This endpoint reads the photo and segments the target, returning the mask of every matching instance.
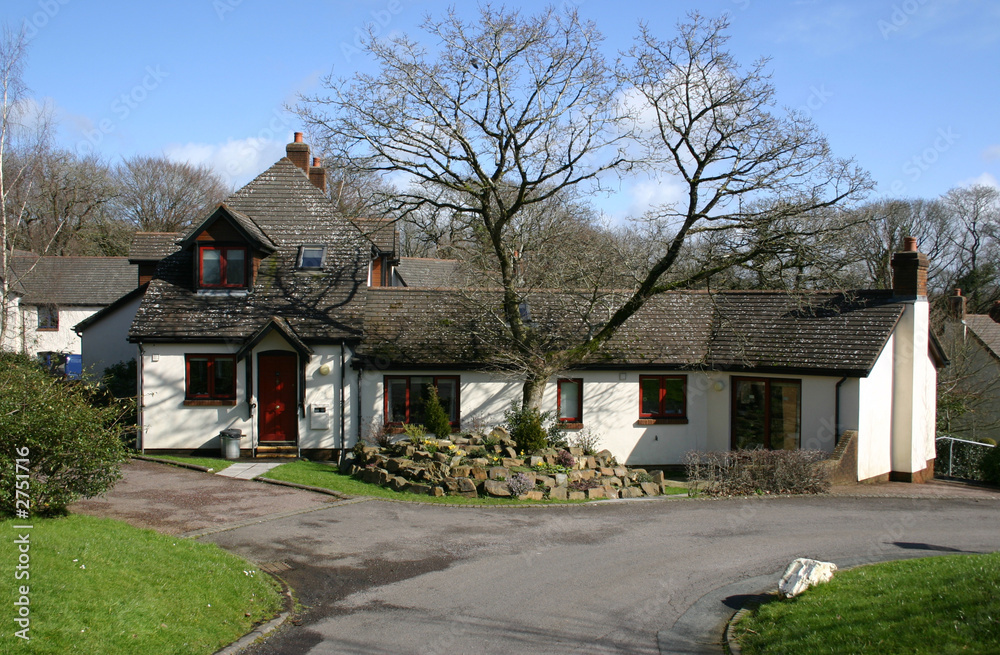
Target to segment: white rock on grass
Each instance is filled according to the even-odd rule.
[[[798,595],[813,585],[828,581],[833,577],[833,573],[837,570],[837,566],[833,563],[804,558],[798,558],[787,567],[779,583],[779,590],[787,599]]]

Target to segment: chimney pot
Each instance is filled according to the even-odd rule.
[[[310,149],[307,143],[303,143],[303,132],[295,132],[293,142],[286,145],[286,155],[289,160],[301,169],[304,173],[309,174]]]
[[[326,191],[326,171],[321,165],[321,159],[315,156],[312,160],[312,166],[309,170],[308,173],[310,181],[318,188],[325,193]]]
[[[906,236],[908,237],[904,237],[904,246],[903,250],[907,252],[917,252],[917,238],[910,236]]]

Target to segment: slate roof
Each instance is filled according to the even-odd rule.
[[[366,235],[381,253],[393,253],[397,252],[398,237],[395,223],[389,220],[384,220],[356,217],[348,219],[353,223]]]
[[[333,341],[361,336],[361,302],[354,302],[366,285],[370,243],[352,223],[337,217],[329,200],[287,157],[282,159],[224,201],[227,208],[253,223],[277,250],[262,259],[253,288],[248,292],[198,292],[192,287],[193,249],[181,250],[161,260],[129,332],[130,340],[153,341],[198,340],[245,342],[275,316],[284,318],[302,341]],[[325,244],[327,252],[323,271],[296,270],[298,247],[303,244]],[[191,237],[197,227],[184,236]]]
[[[986,348],[990,350],[995,357],[1000,358],[1000,324],[995,321],[988,315],[982,315],[970,314],[965,317],[966,324],[970,331],[983,343]]]
[[[396,273],[406,287],[445,288],[459,286],[459,262],[455,260],[424,258],[414,258],[402,257],[396,267]]]
[[[67,257],[27,255],[13,258],[12,268],[16,284],[23,294],[21,302],[28,305],[99,306],[111,304],[137,286],[137,269],[125,257]]]
[[[128,258],[130,262],[154,262],[159,261],[177,251],[180,247],[177,242],[184,236],[179,232],[136,232],[130,245]]]
[[[864,376],[870,371],[902,313],[904,304],[893,302],[890,291],[790,293],[781,292],[688,292],[665,293],[650,300],[584,367],[620,367],[672,369],[704,368],[735,371],[786,372]],[[422,365],[453,367],[503,365],[503,358],[490,347],[502,326],[497,312],[484,311],[485,300],[468,292],[401,288],[369,289],[365,318],[365,336],[358,354],[382,365],[400,367]],[[537,294],[530,297],[531,318],[555,345],[600,327],[601,316],[584,317],[572,310],[567,294]]]

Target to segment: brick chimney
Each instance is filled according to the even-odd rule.
[[[294,141],[286,145],[286,155],[289,160],[301,169],[308,175],[309,173],[309,162],[310,150],[309,145],[303,142],[303,133],[299,132],[294,132]]]
[[[321,159],[315,156],[312,160],[312,166],[310,167],[308,172],[310,181],[318,188],[325,193],[326,191],[326,172],[321,163]]]
[[[903,251],[893,254],[891,261],[893,276],[893,287],[894,297],[898,300],[909,300],[926,299],[927,293],[926,287],[927,283],[928,259],[926,255],[917,251],[917,244],[916,237],[904,237],[904,244]]]
[[[948,313],[951,318],[961,321],[965,321],[966,313],[967,299],[962,294],[961,289],[955,289],[952,295],[947,296],[948,309]]]

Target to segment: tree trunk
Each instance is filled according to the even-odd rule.
[[[549,375],[537,372],[528,372],[522,390],[522,405],[524,409],[532,408],[542,412],[542,399]]]

